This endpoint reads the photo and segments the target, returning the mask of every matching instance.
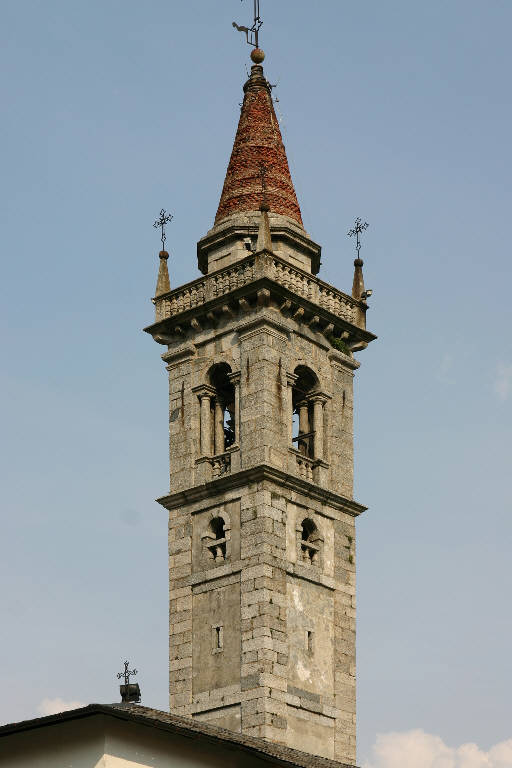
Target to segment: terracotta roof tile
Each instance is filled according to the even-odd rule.
[[[262,202],[261,165],[265,168],[266,201],[271,212],[287,215],[303,226],[300,209],[290,174],[286,153],[273,105],[270,87],[263,74],[263,68],[259,65],[252,65],[250,77],[244,86],[245,94],[236,135],[215,220],[215,225],[231,214],[258,210]]]

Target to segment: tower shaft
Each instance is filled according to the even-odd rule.
[[[249,202],[226,182],[216,224],[197,246],[202,278],[156,297],[156,322],[146,330],[167,349],[162,356],[169,373],[170,493],[158,500],[169,512],[170,646],[170,711],[346,762],[355,761],[355,519],[365,508],[353,500],[353,375],[359,364],[352,355],[375,338],[365,327],[366,303],[321,281],[314,273],[318,271],[320,250],[303,229],[300,216],[276,210],[277,198],[272,199],[272,179],[278,178],[276,168],[267,169],[269,208]],[[245,143],[264,133],[253,124]]]

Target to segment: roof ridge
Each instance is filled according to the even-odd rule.
[[[270,757],[284,765],[297,766],[301,768],[356,768],[354,766],[331,759],[300,751],[290,747],[219,727],[205,722],[140,705],[120,703],[106,704],[92,703],[76,709],[55,714],[0,726],[0,737],[20,732],[97,714],[110,714],[141,723],[153,724],[157,727],[174,730],[185,734],[202,734],[206,737],[218,741],[230,743],[243,749],[258,753],[262,758]]]

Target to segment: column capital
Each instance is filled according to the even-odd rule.
[[[299,376],[295,374],[290,372],[286,372],[286,378],[288,386],[293,386],[297,380]]]
[[[229,374],[228,373],[228,378],[231,383],[235,386],[239,385],[241,377],[241,373],[240,371],[236,371]]]
[[[308,396],[308,402],[320,402],[324,405],[328,400],[332,399],[331,395],[318,391],[312,393],[312,394]]]
[[[216,395],[216,389],[210,385],[203,384],[192,388],[192,392],[194,393],[201,399],[205,397],[210,399]]]

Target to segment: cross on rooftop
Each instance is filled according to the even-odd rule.
[[[346,234],[351,237],[356,235],[356,244],[357,256],[359,259],[359,252],[361,248],[360,235],[363,231],[367,229],[369,225],[367,222],[362,223],[361,218],[357,217],[355,221],[355,226]]]
[[[129,679],[131,675],[135,675],[137,674],[137,670],[135,669],[131,671],[129,669],[129,662],[125,660],[124,665],[125,668],[124,671],[117,674],[117,678],[120,679],[124,677],[124,683],[127,687],[129,684]]]
[[[153,226],[156,228],[161,228],[161,235],[162,251],[165,251],[165,244],[166,238],[165,229],[165,225],[171,221],[173,217],[169,212],[169,214],[162,208],[160,212],[159,218],[154,222]]]

